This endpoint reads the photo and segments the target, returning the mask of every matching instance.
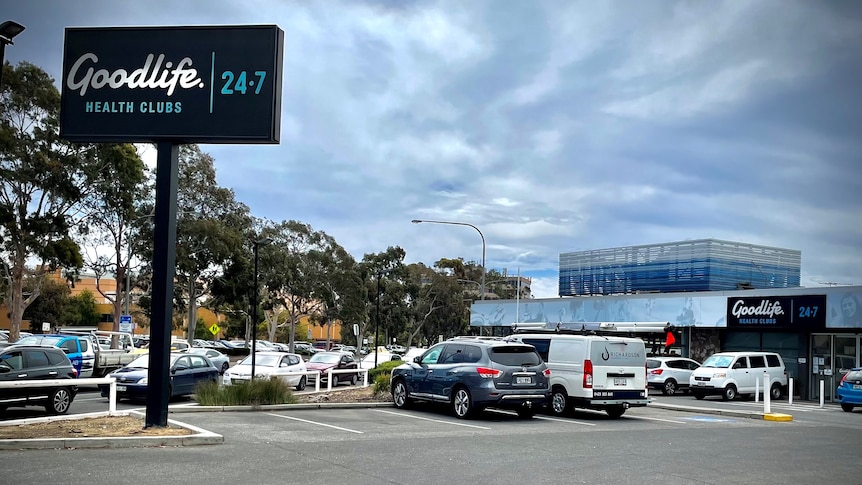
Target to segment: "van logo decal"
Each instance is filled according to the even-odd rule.
[[[609,360],[610,356],[610,354],[606,346],[604,350],[604,351],[601,355],[602,359],[606,361]]]

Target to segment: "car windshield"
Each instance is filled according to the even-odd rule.
[[[282,355],[265,355],[257,354],[255,357],[255,366],[275,367],[280,361]],[[251,366],[253,357],[249,356],[244,359],[240,361],[238,365],[244,365]]]
[[[28,337],[24,337],[18,340],[15,344],[22,345],[37,345],[54,346],[62,337],[51,337],[31,336]]]
[[[319,353],[312,356],[308,361],[310,363],[322,363],[333,364],[337,363],[340,359],[340,355],[336,354],[331,354]]]
[[[733,360],[733,356],[721,355],[713,355],[708,358],[702,365],[703,367],[722,368],[728,368]]]
[[[148,369],[149,365],[149,354],[144,354],[134,360],[125,367],[130,368]],[[174,363],[180,356],[171,354],[170,357],[170,364],[173,365]]]

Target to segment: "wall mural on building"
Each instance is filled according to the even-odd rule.
[[[862,327],[862,292],[858,291],[846,291],[840,292],[837,291],[827,294],[827,328],[854,328]]]
[[[524,322],[566,323],[577,322],[669,322],[678,326],[725,327],[726,297],[720,296],[694,298],[690,296],[654,297],[633,296],[579,297],[549,300],[497,301],[479,301],[474,303],[471,310],[471,326],[508,326],[513,323]]]

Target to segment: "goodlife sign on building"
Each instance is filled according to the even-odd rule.
[[[767,296],[761,297],[727,298],[727,328],[743,328],[758,329],[781,328],[785,329],[798,328],[816,329],[825,327],[826,317],[826,295],[806,295],[804,296]]]
[[[284,32],[276,26],[202,26],[198,27],[144,27],[66,28],[62,84],[60,136],[67,140],[83,142],[130,142],[172,140],[178,143],[279,143],[281,111],[281,79]]]

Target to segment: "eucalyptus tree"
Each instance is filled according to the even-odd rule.
[[[335,321],[341,322],[341,335],[343,343],[349,342],[345,338],[346,333],[352,335],[353,325],[359,325],[366,320],[365,305],[365,290],[356,261],[341,245],[335,245],[328,251],[313,250],[308,253],[310,263],[317,265],[317,273],[322,275],[319,285],[314,288],[312,298],[322,302],[322,312],[312,317],[311,321],[318,321],[330,326]],[[360,334],[354,335],[358,349],[361,344]]]
[[[404,329],[408,312],[406,288],[404,282],[408,276],[408,272],[404,262],[406,252],[399,246],[390,246],[383,252],[365,254],[360,265],[360,273],[366,288],[366,312],[368,316],[366,328],[361,328],[361,335],[366,335],[366,331],[375,337],[375,348],[381,343],[376,340],[379,336],[377,330],[383,335],[393,335]]]
[[[78,218],[74,211],[89,187],[88,159],[79,155],[79,148],[65,143],[59,137],[60,95],[51,77],[39,67],[22,61],[15,68],[8,64],[3,65],[3,82],[0,88],[0,257],[9,311],[11,339],[18,339],[24,310],[40,296],[42,276],[60,267],[75,269],[82,267],[83,262],[78,245],[70,236],[70,230]],[[27,262],[36,260],[37,264],[32,274],[34,280],[28,295],[23,292],[27,275]]]
[[[129,304],[126,300],[130,293],[127,283],[134,253],[133,246],[137,221],[149,215],[143,213],[142,195],[147,193],[147,171],[135,147],[129,144],[96,144],[84,153],[93,161],[90,165],[99,172],[93,174],[92,192],[82,200],[83,224],[78,226],[85,249],[84,253],[85,265],[95,273],[96,289],[103,298],[111,302],[113,309],[113,331],[119,331],[119,320],[125,302],[127,309]],[[109,275],[115,278],[115,294],[104,289],[103,278]]]
[[[326,290],[327,269],[334,263],[329,261],[340,247],[335,240],[324,232],[315,230],[308,224],[293,220],[267,224],[260,233],[260,238],[270,238],[272,243],[259,249],[259,286],[267,289],[262,305],[272,309],[281,308],[287,316],[283,319],[272,319],[269,323],[268,333],[273,339],[277,329],[287,327],[289,344],[292,349],[295,338],[296,326],[302,317],[312,317],[320,314],[324,311],[326,300],[320,297]],[[254,326],[260,322],[251,322]]]

